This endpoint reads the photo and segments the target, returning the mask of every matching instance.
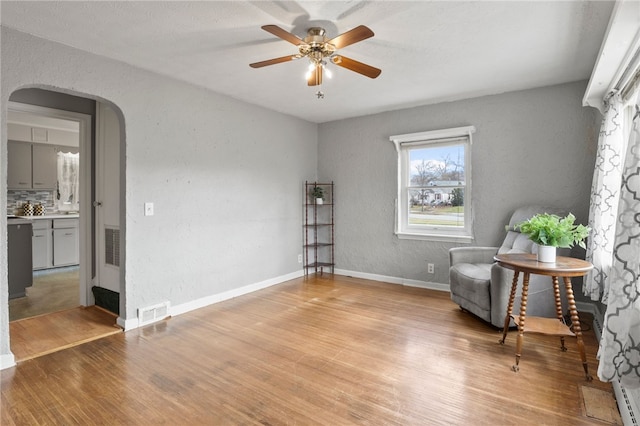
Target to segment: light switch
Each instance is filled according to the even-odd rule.
[[[153,216],[154,214],[154,204],[151,202],[145,202],[144,206],[145,216]]]

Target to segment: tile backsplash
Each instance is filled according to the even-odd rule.
[[[47,213],[55,212],[57,209],[54,202],[54,191],[50,190],[7,190],[7,214],[9,215],[22,214],[22,204],[26,203],[26,201],[30,201],[33,205],[39,202],[45,206]]]

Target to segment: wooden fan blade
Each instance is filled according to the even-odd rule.
[[[344,56],[338,56],[331,57],[331,61],[335,64],[373,79],[377,77],[381,74],[381,70],[377,68],[371,66]]]
[[[297,46],[304,43],[304,41],[298,37],[291,33],[275,25],[266,25],[261,27],[264,30],[276,36]]]
[[[336,49],[340,49],[347,46],[374,36],[373,31],[364,25],[361,25],[340,35],[328,41],[328,42],[336,47]]]
[[[276,64],[291,61],[297,59],[301,56],[297,55],[289,55],[287,56],[281,57],[263,61],[250,64],[250,67],[254,68],[258,68],[262,67]]]
[[[309,87],[310,86],[322,85],[323,69],[321,65],[317,65],[313,71],[311,72],[309,77],[307,81]]]

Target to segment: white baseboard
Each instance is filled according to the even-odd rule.
[[[16,364],[14,355],[11,353],[7,354],[4,354],[0,355],[0,370],[1,370],[15,366]]]
[[[303,276],[303,270],[295,272],[238,288],[221,293],[208,296],[181,304],[177,305],[171,306],[169,312],[170,316],[176,316],[223,301],[250,293]],[[125,319],[118,317],[117,324],[125,330],[123,331],[129,331],[138,328],[140,325],[139,318]]]
[[[128,331],[139,327],[139,322],[138,318],[128,319],[128,320],[123,318],[119,316],[116,321],[117,325],[121,327],[124,331]]]
[[[335,269],[335,274],[383,282],[402,285],[412,287],[416,287],[441,291],[449,292],[450,288],[449,284],[438,283],[387,276],[340,269]]]
[[[182,304],[171,306],[170,311],[171,316],[177,316],[194,310],[247,294],[303,276],[303,271],[301,270],[292,273],[270,279],[235,289],[187,302]]]

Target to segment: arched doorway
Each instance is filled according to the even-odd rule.
[[[121,270],[124,263],[122,246],[124,239],[119,238],[123,231],[119,223],[120,211],[124,206],[123,193],[120,182],[121,170],[120,151],[124,140],[123,135],[122,115],[118,108],[100,100],[92,99],[83,95],[70,95],[43,89],[19,89],[10,96],[9,111],[31,114],[46,119],[65,120],[78,123],[80,166],[80,195],[78,199],[79,214],[78,241],[78,255],[79,281],[77,301],[80,306],[94,305],[95,299],[91,288],[107,288],[119,298],[115,311],[124,311],[124,274]],[[105,225],[109,228],[112,238],[109,244],[105,243]],[[9,203],[9,188],[6,194],[8,215],[11,206],[15,206],[15,200]],[[55,187],[53,199],[59,198],[60,189]],[[104,248],[111,247],[111,255],[106,256]],[[106,257],[112,261],[105,269],[104,262]],[[110,215],[105,216],[102,209],[109,208]],[[58,206],[54,206],[50,213],[55,213]],[[58,266],[53,260],[50,266],[54,267]],[[87,105],[94,105],[87,112]],[[32,136],[43,132],[32,132]],[[38,144],[39,140],[30,142]],[[7,139],[11,139],[10,131]],[[106,196],[104,188],[108,188]]]

